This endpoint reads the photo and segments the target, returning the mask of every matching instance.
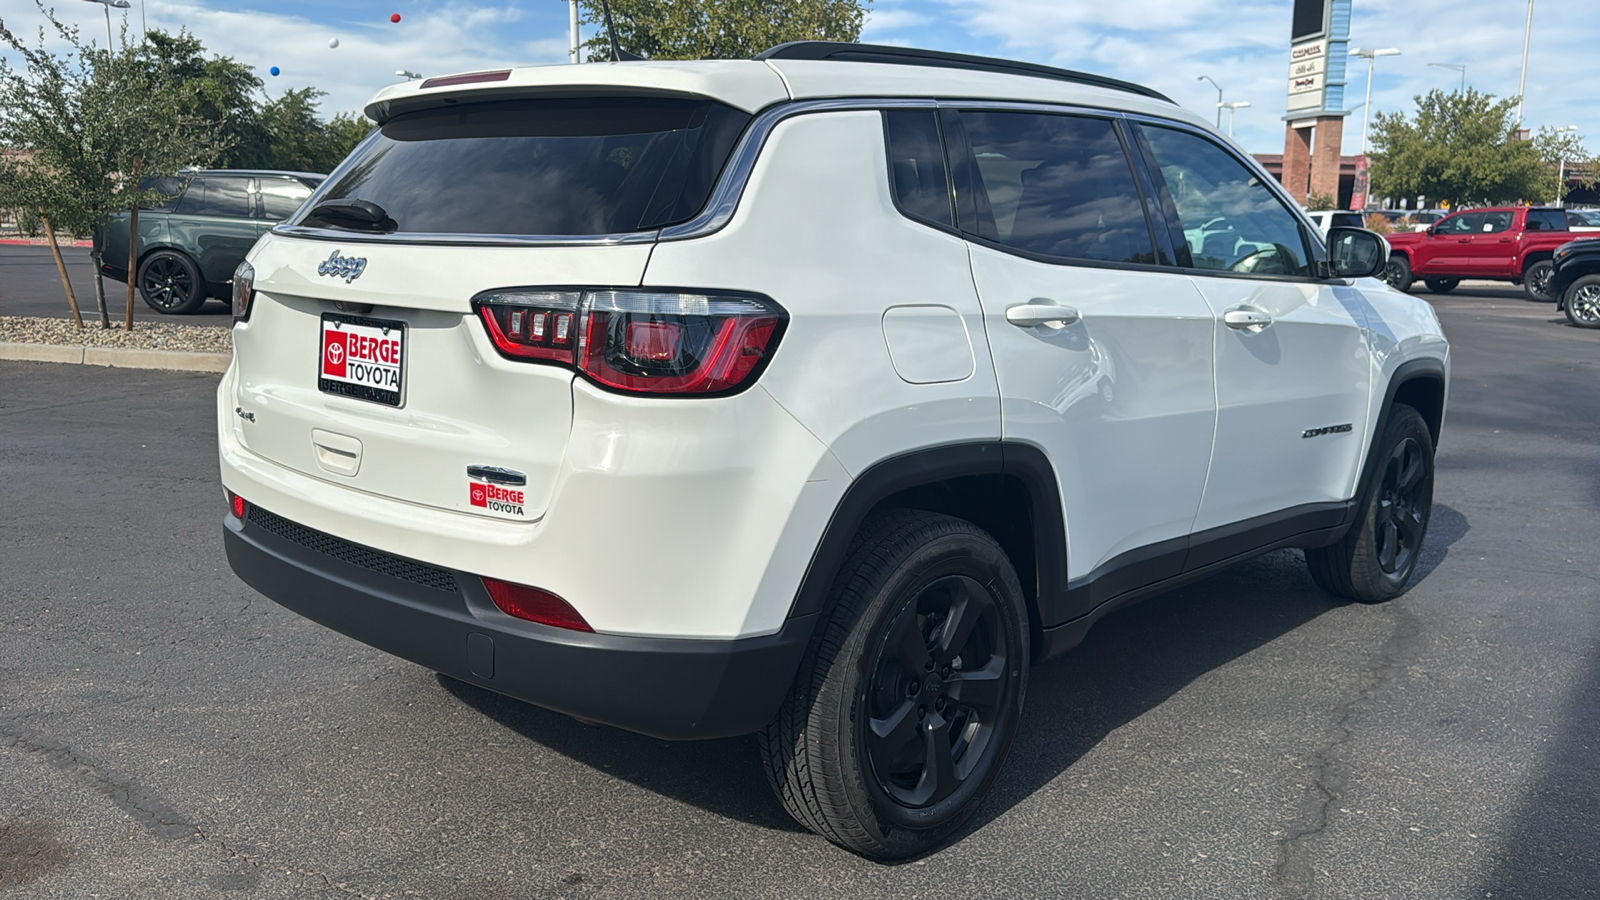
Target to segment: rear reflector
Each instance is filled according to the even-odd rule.
[[[246,512],[246,503],[244,499],[230,490],[225,490],[229,503],[229,508],[232,515],[238,519],[243,520]]]
[[[574,608],[554,594],[535,588],[484,577],[482,581],[496,606],[508,615],[537,623],[584,632],[594,631]]]

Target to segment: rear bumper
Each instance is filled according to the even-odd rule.
[[[499,612],[476,577],[391,556],[276,518],[258,518],[254,509],[246,521],[225,517],[224,542],[231,567],[243,581],[279,604],[336,631],[450,677],[573,716],[664,739],[705,739],[751,733],[770,721],[785,696],[809,640],[816,616],[793,617],[775,635],[729,640],[667,639],[583,633],[525,622]]]

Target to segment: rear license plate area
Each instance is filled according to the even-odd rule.
[[[405,382],[406,326],[404,322],[324,312],[321,316],[318,385],[320,391],[396,407],[402,406]]]

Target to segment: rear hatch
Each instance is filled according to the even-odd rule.
[[[235,327],[236,387],[234,431],[246,449],[293,470],[332,483],[415,504],[508,520],[532,520],[544,514],[571,429],[573,370],[557,363],[513,357],[498,350],[472,303],[477,295],[513,288],[626,287],[640,285],[657,229],[688,220],[700,211],[749,114],[704,98],[602,98],[485,100],[396,115],[368,138],[285,227],[263,239],[248,258],[255,275],[248,317]]]

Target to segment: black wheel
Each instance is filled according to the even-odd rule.
[[[1317,584],[1330,594],[1367,603],[1384,602],[1402,593],[1415,570],[1431,513],[1434,472],[1433,438],[1420,414],[1409,406],[1397,404],[1392,408],[1390,420],[1379,443],[1374,465],[1360,496],[1360,517],[1341,541],[1333,546],[1305,551],[1309,570]]]
[[[1015,732],[1025,693],[1028,659],[1028,619],[1020,584],[1005,552],[990,536],[969,522],[939,514],[901,510],[873,519],[858,535],[833,587],[831,608],[776,719],[758,737],[769,781],[791,815],[800,823],[844,848],[874,858],[903,858],[927,851],[946,839],[975,810],[995,778]]]
[[[186,314],[195,312],[203,306],[207,298],[205,286],[197,267],[186,255],[175,251],[161,250],[151,254],[139,265],[138,284],[141,295],[150,307],[164,314]]]
[[[1556,298],[1549,293],[1553,271],[1553,262],[1549,260],[1540,260],[1529,266],[1524,273],[1524,287],[1530,299],[1543,302],[1553,302]]]
[[[1409,291],[1414,279],[1411,267],[1407,258],[1403,256],[1395,255],[1390,257],[1386,265],[1382,276],[1383,280],[1396,290],[1402,292]]]
[[[1563,299],[1564,312],[1569,322],[1575,326],[1585,328],[1600,328],[1600,275],[1587,275],[1578,279],[1566,289]]]
[[[1447,293],[1455,289],[1459,284],[1459,279],[1451,278],[1429,278],[1425,280],[1425,284],[1430,292],[1441,294]]]

